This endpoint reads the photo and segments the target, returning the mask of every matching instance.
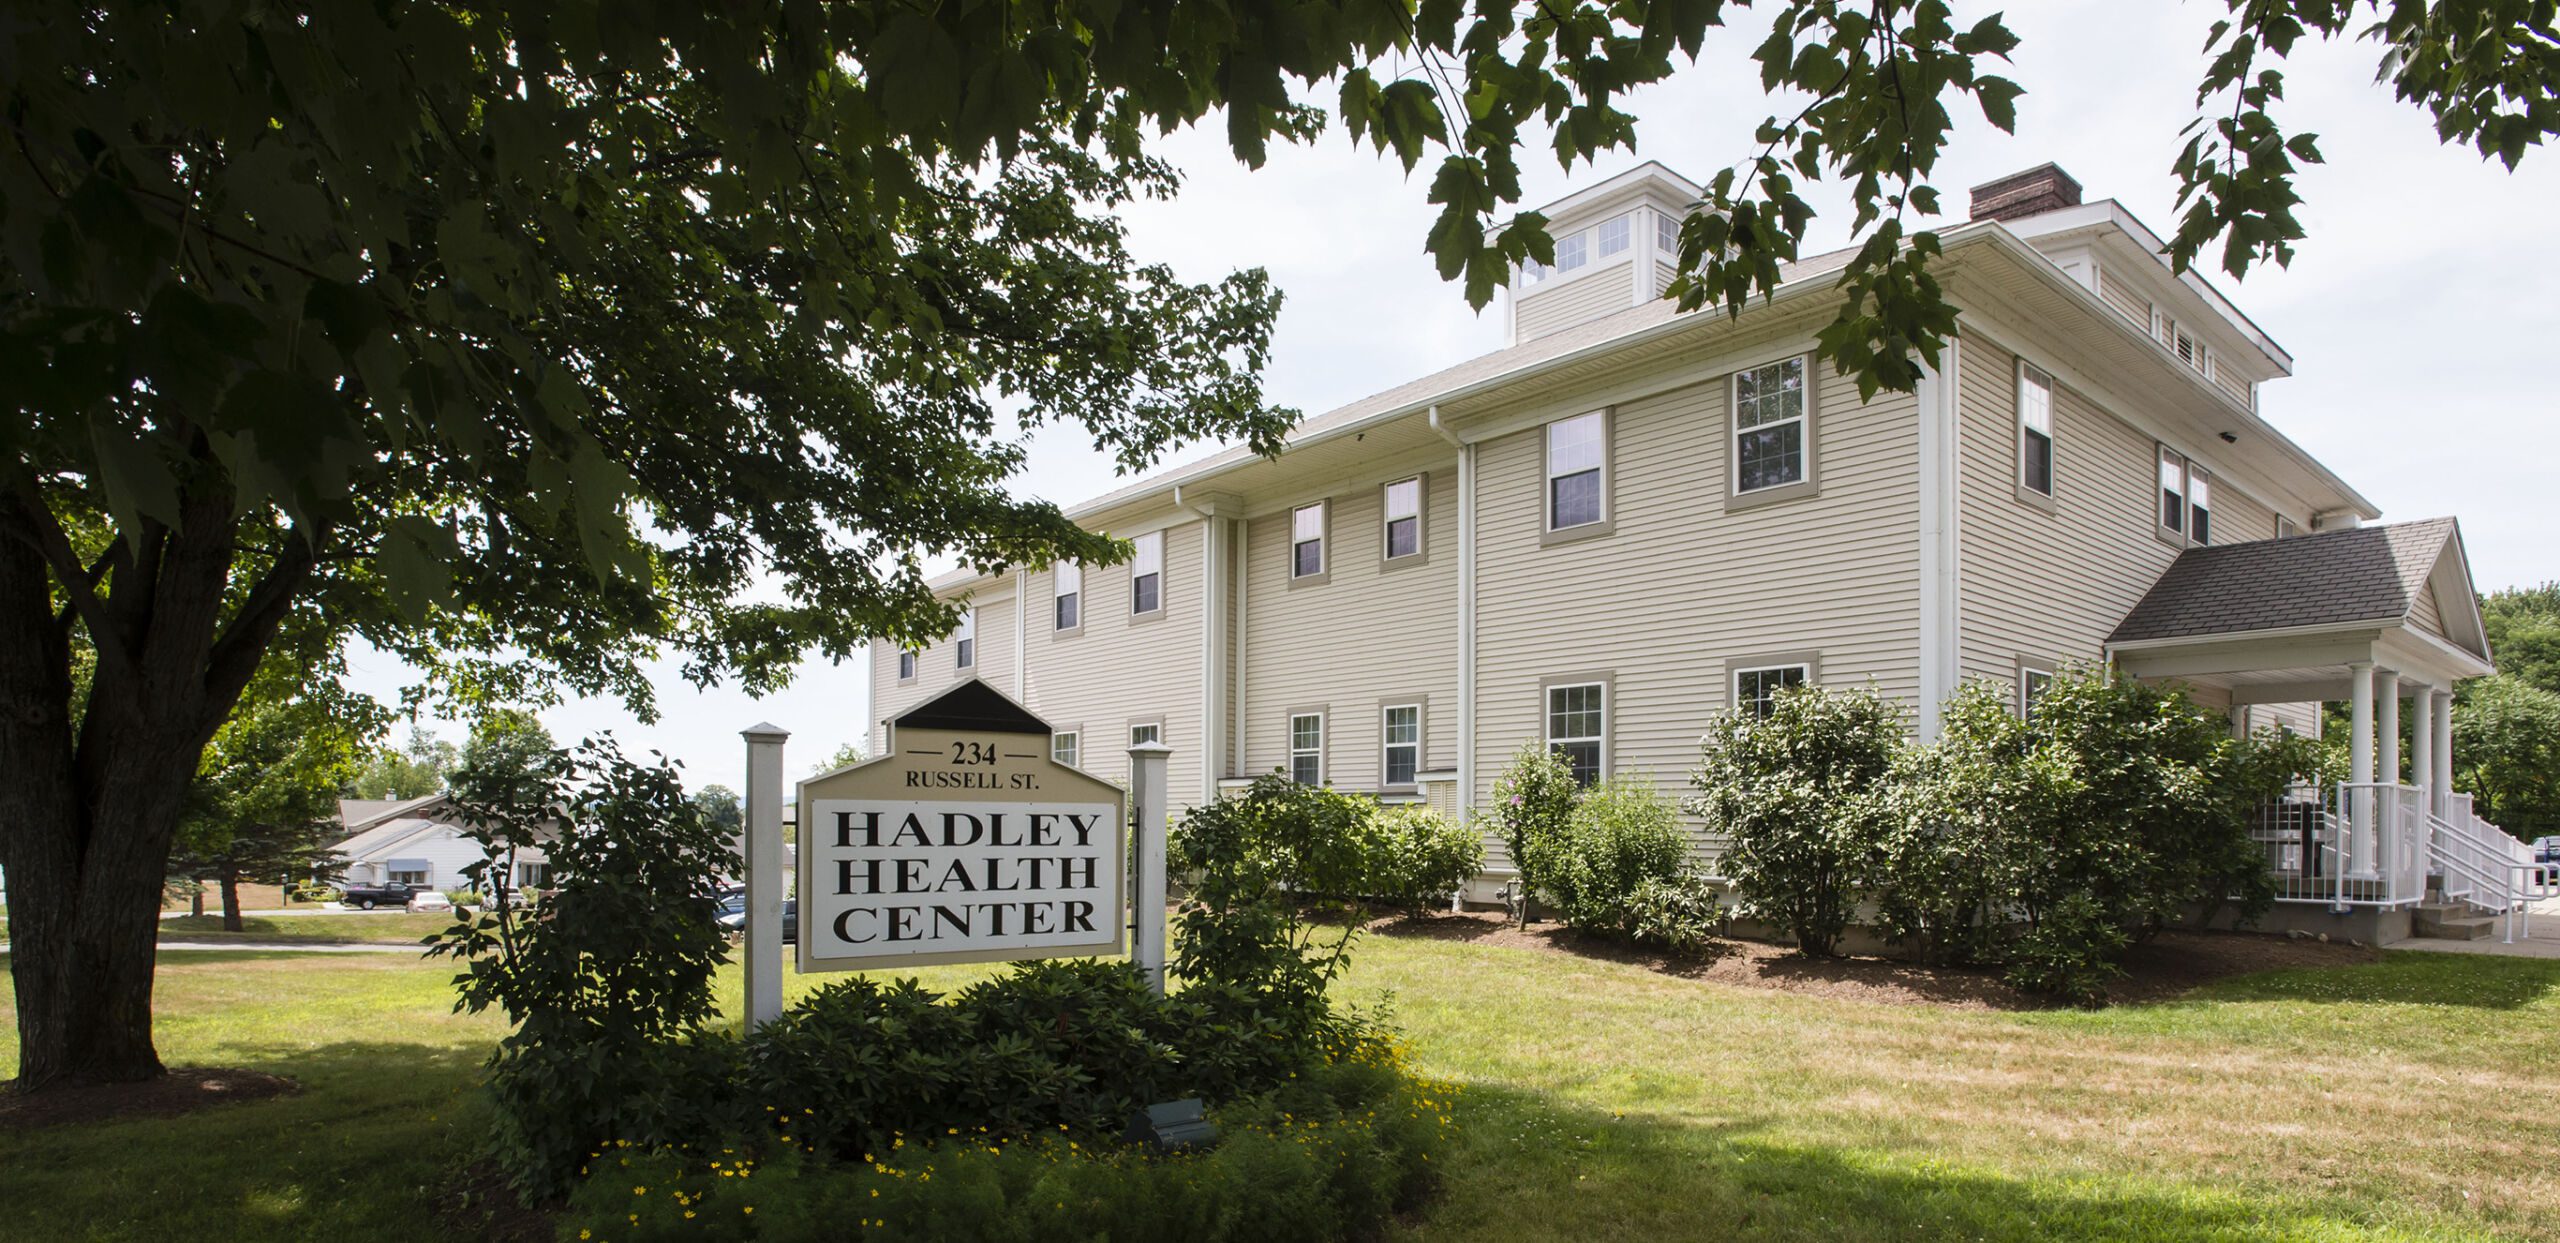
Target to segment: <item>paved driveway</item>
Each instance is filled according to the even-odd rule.
[[[2560,897],[2538,903],[2531,909],[2529,918],[2517,920],[2512,944],[2507,942],[2509,930],[2502,921],[2489,939],[2470,941],[2412,938],[2392,944],[2389,948],[2436,952],[2475,953],[2560,959]]]

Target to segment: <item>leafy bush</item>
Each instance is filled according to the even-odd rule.
[[[1831,955],[1870,877],[1887,803],[1884,781],[1905,743],[1901,709],[1870,690],[1837,690],[1807,686],[1781,693],[1765,717],[1740,708],[1715,717],[1707,730],[1688,808],[1728,842],[1719,868],[1734,887],[1739,914],[1787,930],[1806,953]]]
[[[1551,879],[1539,872],[1536,860],[1548,857],[1553,842],[1567,832],[1569,818],[1581,792],[1566,762],[1550,748],[1535,742],[1524,743],[1492,785],[1493,803],[1487,817],[1519,875],[1519,883],[1524,893],[1552,892]],[[1528,905],[1524,901],[1519,908],[1525,920]]]
[[[514,1024],[489,1061],[488,1085],[497,1106],[492,1157],[520,1192],[532,1198],[558,1194],[586,1155],[610,1139],[681,1143],[714,1128],[703,1116],[723,1111],[716,1092],[729,1079],[703,1070],[727,1059],[718,1041],[694,1043],[716,1012],[711,979],[726,947],[707,896],[694,896],[699,877],[736,871],[730,836],[702,817],[670,764],[633,764],[607,739],[548,756],[499,802],[462,804],[466,829],[488,856],[465,870],[475,889],[495,891],[519,847],[540,845],[551,862],[556,891],[538,919],[505,900],[457,911],[455,924],[439,935],[430,952],[463,958],[457,1008],[476,1013],[496,1006]],[[546,837],[560,808],[577,809],[570,830]]]
[[[1677,954],[1697,953],[1723,935],[1724,913],[1717,889],[1693,869],[1669,878],[1647,878],[1628,896],[1625,934],[1635,942]]]
[[[1008,1243],[1053,1239],[1108,1239],[1120,1243],[1228,1238],[1344,1239],[1370,1236],[1390,1213],[1419,1203],[1450,1131],[1453,1088],[1407,1077],[1382,1045],[1367,1044],[1271,1093],[1211,1110],[1220,1142],[1204,1151],[1168,1154],[1053,1132],[1016,1139],[985,1137],[968,1128],[896,1136],[865,1159],[840,1160],[785,1144],[769,1155],[737,1153],[690,1155],[620,1146],[609,1149],[567,1206],[563,1238],[580,1230],[598,1240],[831,1241],[879,1230],[883,1238]]]
[[[1561,834],[1531,840],[1531,869],[1542,879],[1539,893],[1554,904],[1558,917],[1572,927],[1605,935],[1624,936],[1633,934],[1632,898],[1645,884],[1669,881],[1683,873],[1691,843],[1678,824],[1674,807],[1644,778],[1620,776],[1591,788],[1575,803]]]
[[[1367,879],[1362,886],[1364,895],[1418,910],[1445,901],[1484,866],[1483,835],[1426,807],[1410,805],[1382,808],[1375,817]]]

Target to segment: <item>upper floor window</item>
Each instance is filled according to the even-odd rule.
[[[1080,753],[1080,734],[1076,731],[1064,731],[1052,735],[1052,758],[1054,762],[1071,767],[1079,767]]]
[[[1626,251],[1631,244],[1632,226],[1631,214],[1623,214],[1597,226],[1595,230],[1595,243],[1598,256],[1604,258]]]
[[[1570,235],[1555,239],[1554,252],[1556,262],[1554,266],[1557,272],[1570,272],[1585,266],[1589,261],[1589,236],[1587,232],[1577,232]]]
[[[2201,545],[2211,543],[2211,512],[2212,508],[2210,476],[2191,464],[2188,494],[2189,522],[2188,536],[2195,543]]]
[[[1565,761],[1577,783],[1586,786],[1598,782],[1603,768],[1607,690],[1603,682],[1548,687],[1546,694],[1546,733],[1548,746]]]
[[[2185,511],[2187,463],[2183,456],[2163,446],[2158,449],[2159,495],[2158,524],[2163,532],[2183,537],[2186,529]]]
[[[1734,703],[1736,707],[1756,717],[1765,718],[1773,713],[1778,695],[1786,689],[1803,686],[1809,678],[1810,665],[1802,663],[1735,669]]]
[[[917,675],[917,653],[912,650],[901,650],[897,657],[897,679],[902,682],[913,681]]]
[[[1312,578],[1325,573],[1326,502],[1320,502],[1298,507],[1292,513],[1292,551],[1291,574],[1294,579]]]
[[[2053,387],[2051,377],[2021,360],[2018,383],[2019,453],[2019,485],[2030,491],[2047,496],[2053,494],[2053,438],[2052,421]]]
[[[1131,567],[1131,612],[1136,615],[1151,614],[1159,611],[1162,605],[1161,594],[1163,547],[1163,534],[1159,531],[1136,536],[1133,541],[1134,552]]]
[[[1521,266],[1521,279],[1523,287],[1534,286],[1553,274],[1552,269],[1534,259],[1526,259]]]
[[[974,634],[976,610],[972,607],[964,612],[955,633],[956,667],[966,669],[974,667],[976,654]]]
[[[1054,566],[1054,628],[1062,632],[1080,628],[1081,566],[1072,562],[1060,562]]]
[[[2055,674],[2050,670],[2022,664],[2018,673],[2019,712],[2022,719],[2032,719],[2036,703],[2053,683]]]
[[[2153,309],[2153,329],[2155,337],[2181,361],[2209,379],[2214,377],[2214,363],[2209,346],[2192,332],[2155,305]]]
[[[1679,250],[1681,219],[1668,212],[1655,211],[1654,216],[1657,232],[1657,248],[1665,259],[1676,259]]]
[[[1383,786],[1402,786],[1415,784],[1418,778],[1421,743],[1421,707],[1416,704],[1387,706],[1382,711],[1383,761]]]
[[[1418,476],[1386,484],[1383,491],[1383,556],[1390,560],[1418,555],[1423,551],[1422,510],[1422,478]]]
[[[1553,531],[1601,522],[1605,518],[1604,479],[1607,451],[1606,411],[1591,412],[1547,425],[1547,529]]]
[[[1292,780],[1304,785],[1320,785],[1323,781],[1324,719],[1321,713],[1293,714],[1289,719],[1289,772]]]
[[[1736,373],[1734,380],[1734,491],[1739,494],[1803,483],[1808,477],[1806,359],[1799,356]]]

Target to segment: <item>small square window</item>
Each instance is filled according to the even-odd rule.
[[[1382,785],[1390,786],[1408,786],[1417,781],[1421,748],[1421,709],[1419,705],[1396,705],[1383,708],[1382,731],[1384,746]]]
[[[1589,233],[1578,232],[1555,240],[1555,269],[1559,272],[1570,272],[1585,266],[1589,261]]]
[[[1804,664],[1787,664],[1765,667],[1741,669],[1735,672],[1735,707],[1756,717],[1765,718],[1773,714],[1779,694],[1788,689],[1806,685],[1811,668]]]
[[[1292,553],[1291,574],[1294,579],[1312,578],[1325,574],[1326,504],[1321,501],[1296,508],[1292,513]]]
[[[1323,781],[1324,717],[1320,714],[1298,714],[1290,716],[1290,776],[1293,781],[1307,785],[1320,785]]]
[[[1149,744],[1160,744],[1162,740],[1162,726],[1158,723],[1133,724],[1129,731],[1130,746],[1134,747]]]
[[[1805,359],[1800,356],[1736,373],[1734,385],[1734,490],[1741,494],[1802,483],[1807,479],[1807,438],[1808,406]]]
[[[1389,560],[1418,555],[1423,551],[1422,510],[1422,480],[1418,476],[1385,485],[1383,499],[1383,556]]]
[[[1546,708],[1547,742],[1551,749],[1564,759],[1578,785],[1594,785],[1602,775],[1606,710],[1606,685],[1590,683],[1548,687]]]
[[[1075,731],[1065,731],[1054,734],[1052,740],[1052,761],[1071,767],[1079,767],[1080,735]]]
[[[1161,594],[1163,551],[1163,534],[1159,530],[1135,537],[1131,573],[1132,596],[1131,609],[1134,616],[1158,612],[1162,605]]]

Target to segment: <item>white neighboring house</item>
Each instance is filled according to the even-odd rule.
[[[485,852],[456,821],[451,796],[441,793],[410,800],[341,800],[341,819],[350,835],[331,848],[342,860],[346,882],[358,884],[402,883],[440,890],[462,889],[470,883],[464,869],[484,861]],[[539,848],[520,848],[509,884],[518,888],[545,888],[549,884],[549,865]]]

